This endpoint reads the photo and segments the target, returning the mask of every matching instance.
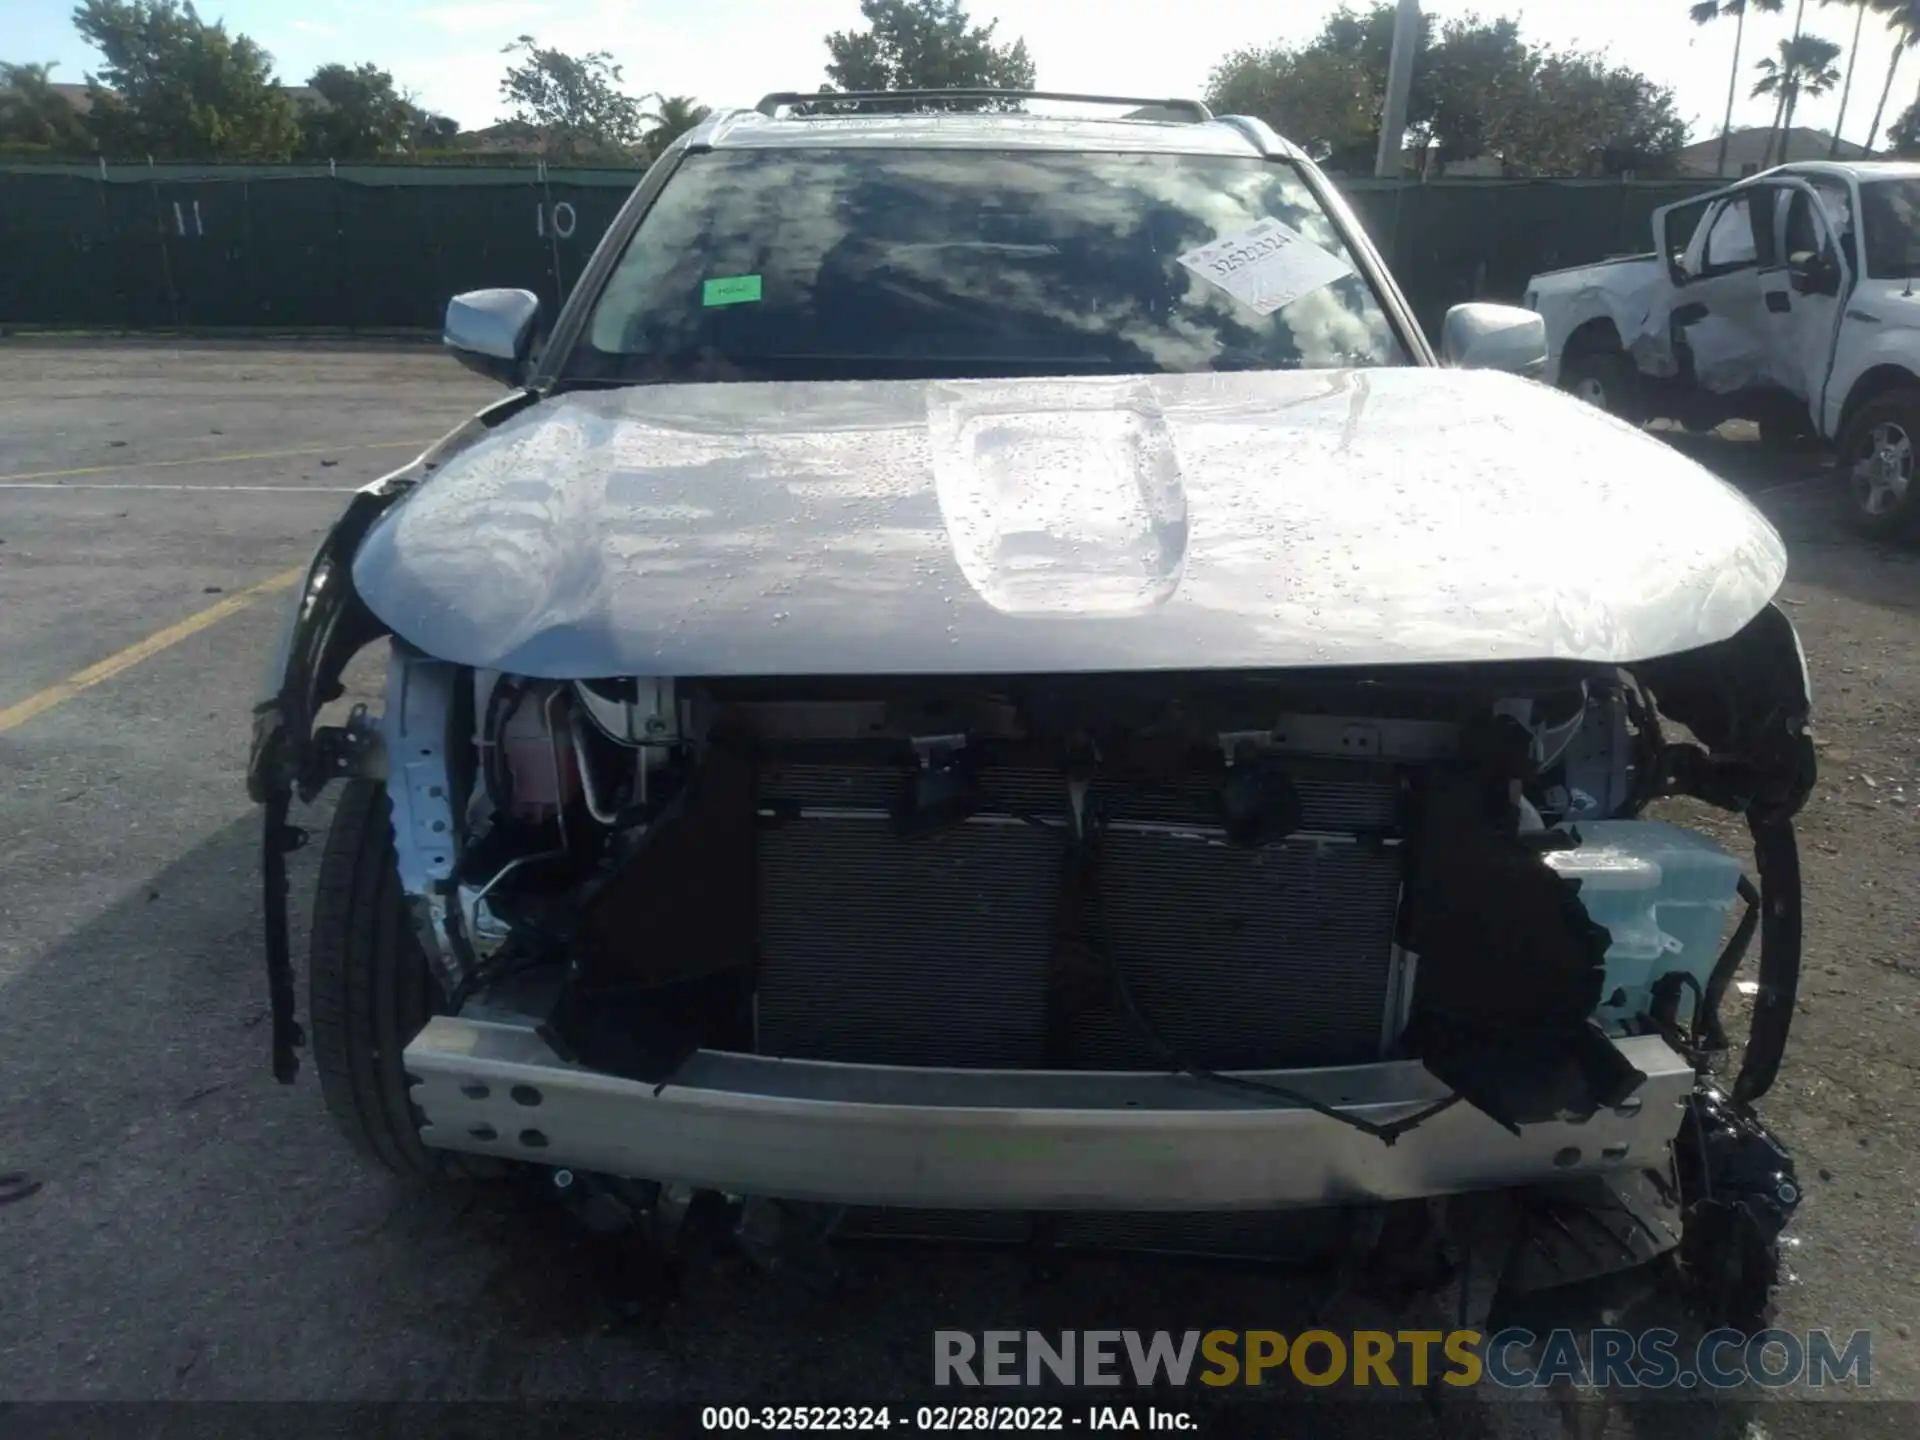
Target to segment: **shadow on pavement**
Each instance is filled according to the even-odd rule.
[[[1711,470],[1746,493],[1751,494],[1832,473],[1827,463],[1819,453],[1772,448],[1749,436],[1724,434],[1719,431],[1692,433],[1676,428],[1651,429],[1647,433]]]

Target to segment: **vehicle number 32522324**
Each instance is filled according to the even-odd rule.
[[[1137,1414],[1123,1420],[1118,1413],[1136,1409],[1130,1406],[1065,1407],[1056,1405],[959,1405],[883,1406],[708,1406],[701,1411],[701,1429],[711,1432],[756,1432],[760,1433],[886,1431],[897,1428],[912,1433],[1009,1434],[1035,1432],[1069,1433],[1115,1429],[1185,1431],[1195,1428],[1191,1417],[1181,1412],[1154,1410],[1145,1421]]]
[[[1258,314],[1268,315],[1302,296],[1352,273],[1351,265],[1278,220],[1270,218],[1180,255],[1179,263]]]

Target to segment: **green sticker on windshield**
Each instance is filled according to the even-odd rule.
[[[703,290],[703,306],[713,307],[760,301],[762,297],[762,278],[759,274],[705,280]]]

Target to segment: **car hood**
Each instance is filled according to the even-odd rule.
[[[1776,592],[1786,568],[1780,537],[1741,494],[1659,441],[1539,384],[1493,373],[1409,368],[1071,379],[681,385],[570,393],[532,405],[446,460],[376,524],[357,554],[352,573],[362,599],[402,639],[447,661],[541,677],[1066,672],[1330,666],[1556,659],[1619,664],[1712,643],[1737,632]]]

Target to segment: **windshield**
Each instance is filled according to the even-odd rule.
[[[828,149],[715,151],[688,155],[641,222],[562,369],[563,378],[610,381],[901,378],[1355,367],[1410,363],[1393,328],[1330,221],[1292,165],[1255,158],[1016,151]],[[1197,258],[1191,251],[1225,239],[1222,251]]]
[[[1868,277],[1880,279],[1906,278],[1920,273],[1920,178],[1870,181],[1861,185],[1861,206],[1863,214]]]

